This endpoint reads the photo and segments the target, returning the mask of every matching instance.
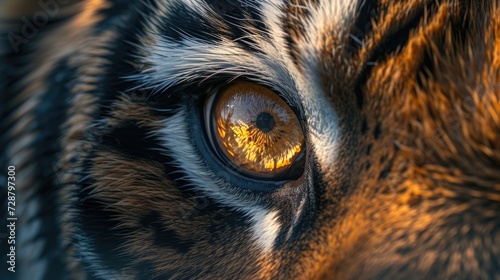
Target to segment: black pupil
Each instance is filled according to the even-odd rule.
[[[263,132],[269,132],[274,128],[275,124],[275,123],[274,119],[272,115],[266,112],[260,112],[257,117],[256,124],[257,128]]]

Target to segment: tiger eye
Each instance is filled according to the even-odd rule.
[[[304,145],[304,137],[301,125],[296,115],[292,110],[276,93],[265,87],[250,82],[240,82],[224,90],[218,97],[214,106],[213,114],[215,138],[220,150],[231,163],[245,172],[255,176],[264,177],[271,177],[281,174],[290,168],[297,159],[303,153]]]

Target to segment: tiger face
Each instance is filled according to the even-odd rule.
[[[65,4],[54,0],[41,3],[7,1],[2,17],[9,19],[1,30],[7,40],[2,47],[4,87],[1,106],[2,171],[14,165],[17,173],[18,229],[17,272],[7,277],[61,279],[259,279],[500,278],[500,16],[500,1],[432,1],[250,0],[246,1],[168,0],[133,1],[93,0]],[[40,10],[47,13],[45,25],[41,23]]]

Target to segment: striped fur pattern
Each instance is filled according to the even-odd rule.
[[[0,148],[2,215],[6,212],[5,186],[7,166],[16,166],[18,216],[16,274],[1,270],[1,279],[198,279],[403,279],[407,278],[500,279],[500,48],[500,1],[470,0],[167,0],[128,1],[124,0],[54,1],[3,1],[0,14],[1,47]],[[294,110],[304,129],[306,150],[303,174],[295,180],[273,181],[247,177],[214,159],[205,130],[203,105],[207,97],[235,81],[255,82],[276,92]]]

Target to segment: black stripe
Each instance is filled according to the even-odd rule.
[[[363,41],[367,34],[371,33],[373,29],[372,21],[375,20],[375,21],[379,19],[379,11],[376,9],[379,5],[379,0],[365,0],[361,1],[357,8],[356,19],[353,24],[349,33],[348,43],[347,44],[346,49],[349,53],[354,54],[362,48],[363,46],[359,44],[358,40]]]
[[[191,8],[181,3],[173,3],[169,4],[170,12],[165,16],[161,31],[161,35],[172,42],[181,44],[187,38],[200,40],[215,45],[220,42],[220,37],[224,37],[235,42],[246,50],[254,52],[261,52],[260,49],[254,46],[255,42],[251,36],[247,37],[249,30],[246,26],[250,26],[258,31],[257,35],[270,39],[268,35],[268,27],[265,25],[261,16],[260,6],[257,2],[252,5],[244,5],[236,1],[222,0],[206,2],[207,8],[215,13],[208,18],[218,18],[226,24],[223,26],[216,26],[215,21],[211,21]]]
[[[125,120],[120,126],[112,128],[112,130],[102,135],[97,136],[97,140],[104,146],[99,148],[105,151],[111,149],[127,157],[156,161],[162,163],[167,160],[162,154],[163,149],[158,138],[152,135],[152,130],[139,126],[131,121]]]
[[[419,7],[407,21],[396,31],[388,35],[370,56],[367,62],[359,76],[358,80],[355,84],[357,85],[355,91],[357,99],[357,104],[360,109],[363,104],[363,92],[362,88],[365,84],[368,78],[369,73],[373,66],[377,62],[384,60],[390,55],[394,54],[402,50],[403,46],[407,43],[410,35],[415,29],[419,27],[421,20],[424,15],[425,9],[432,11],[431,6],[435,3],[431,1],[427,5]],[[361,7],[361,12],[365,13],[366,19],[360,19],[362,14],[359,15],[354,30],[362,30],[357,33],[359,34],[370,34],[372,27],[370,21],[373,20],[378,20],[382,11],[374,10],[370,0],[365,5]],[[394,22],[393,24],[397,25],[401,24],[401,22]],[[352,46],[356,45],[350,38]],[[366,31],[362,31],[364,27]]]
[[[78,196],[79,198],[76,204],[71,207],[72,210],[77,209],[73,217],[73,225],[77,228],[76,233],[81,235],[72,237],[74,243],[78,245],[77,255],[77,259],[82,260],[82,263],[87,266],[87,271],[93,271],[89,266],[101,263],[106,269],[120,270],[129,265],[135,259],[130,255],[126,254],[120,250],[120,246],[127,243],[128,239],[127,236],[133,234],[134,229],[118,228],[121,222],[116,219],[117,213],[109,210],[109,206],[107,203],[95,198],[91,195],[92,188],[88,187],[94,182],[91,178],[81,182],[81,187]],[[85,258],[89,251],[98,256],[100,260],[90,260]],[[91,246],[81,246],[83,240],[78,238],[84,238]]]
[[[192,248],[196,241],[184,238],[180,236],[173,230],[169,228],[162,224],[161,215],[156,211],[151,211],[149,214],[143,217],[140,222],[144,229],[149,229],[153,230],[153,242],[155,246],[173,249],[180,254],[185,254]],[[172,225],[176,222],[172,221]]]
[[[134,88],[138,85],[125,77],[140,73],[138,68],[140,64],[137,60],[137,56],[140,51],[139,47],[141,44],[142,37],[146,32],[144,23],[155,14],[155,1],[149,0],[146,1],[129,1],[127,13],[118,7],[111,9],[101,11],[116,14],[123,14],[120,19],[109,22],[102,22],[96,32],[100,33],[111,30],[117,35],[116,39],[111,42],[105,47],[110,51],[103,57],[108,63],[103,66],[105,75],[99,77],[98,85],[94,94],[99,97],[99,109],[93,119],[99,119],[110,114],[111,105],[116,99],[120,97],[120,93],[128,93],[130,89]]]

